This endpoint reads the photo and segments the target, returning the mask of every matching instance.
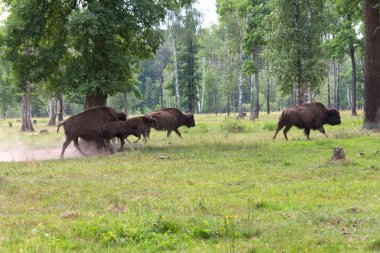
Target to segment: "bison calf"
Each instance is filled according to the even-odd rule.
[[[100,129],[100,134],[104,139],[106,147],[107,147],[112,155],[113,151],[110,141],[112,138],[116,137],[120,139],[121,145],[120,149],[122,152],[125,143],[124,139],[125,139],[130,143],[128,139],[126,139],[129,135],[135,135],[138,139],[136,142],[141,138],[142,134],[144,138],[144,143],[146,143],[147,130],[152,127],[157,126],[157,121],[150,117],[141,116],[141,117],[130,118],[125,121],[121,121],[111,122],[103,125]]]
[[[152,128],[157,128],[158,124],[156,119],[148,116],[139,116],[141,117],[137,117],[131,118],[127,120],[130,124],[132,128],[134,131],[133,135],[139,138],[133,143],[137,143],[141,138],[142,135],[145,143],[147,142],[148,132]]]
[[[325,130],[323,127],[324,124],[337,125],[341,123],[340,116],[338,111],[334,109],[327,110],[324,105],[318,102],[311,103],[307,103],[284,110],[281,115],[279,120],[277,129],[273,139],[275,139],[279,131],[285,126],[283,133],[287,141],[287,133],[293,125],[298,128],[303,129],[307,139],[309,139],[310,129],[318,130],[322,133],[327,137]]]
[[[145,115],[146,116],[151,117],[157,120],[158,126],[153,128],[157,130],[167,130],[167,137],[169,137],[172,131],[175,131],[178,136],[182,138],[178,128],[182,126],[187,126],[188,128],[196,126],[195,125],[194,115],[190,113],[188,114],[183,114],[179,109],[173,108],[165,108],[167,109],[162,109],[150,112]],[[151,130],[148,130],[147,134],[148,138]]]

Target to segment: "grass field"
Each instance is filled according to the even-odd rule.
[[[362,131],[362,117],[351,117],[349,112],[342,112],[342,125],[326,128],[329,139],[317,131],[312,131],[310,141],[306,140],[301,130],[292,127],[288,135],[289,141],[285,141],[281,132],[276,141],[272,140],[279,113],[274,113],[268,116],[264,114],[253,123],[246,120],[242,122],[226,121],[224,115],[196,115],[197,126],[191,129],[181,128],[183,139],[179,139],[174,132],[168,140],[163,132],[152,131],[151,139],[147,145],[136,145],[135,150],[117,154],[41,161],[0,163],[0,252],[156,252],[160,251],[187,252],[380,252],[380,134]],[[54,128],[48,128],[50,134],[33,136],[18,132],[19,127],[8,128],[4,121],[0,130],[1,150],[9,149],[14,145],[37,149],[57,149],[57,159],[63,140],[63,132],[56,133]],[[340,162],[331,162],[333,147],[343,146],[347,158]],[[47,128],[44,123],[39,123],[36,129]]]

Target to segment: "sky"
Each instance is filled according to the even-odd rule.
[[[218,20],[216,10],[216,0],[198,0],[198,1],[195,5],[198,10],[202,13],[203,18],[202,27],[204,28],[209,27],[213,24],[217,24],[218,22]]]

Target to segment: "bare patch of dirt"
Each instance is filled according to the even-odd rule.
[[[61,214],[61,218],[77,218],[79,215],[79,213],[75,211],[69,210],[67,211],[66,211],[62,213]]]
[[[40,149],[32,148],[26,146],[20,143],[14,143],[10,146],[0,147],[0,162],[23,162],[34,161],[51,160],[55,160],[60,159],[60,156],[62,147],[62,143],[57,143],[56,147]],[[82,150],[88,156],[95,156],[100,155],[109,154],[109,152],[103,149],[98,149],[94,146],[90,144],[84,142],[80,142],[80,146]],[[83,157],[78,150],[74,146],[72,142],[67,148],[64,154],[64,158],[70,158]],[[119,143],[114,143],[114,151],[119,147]]]

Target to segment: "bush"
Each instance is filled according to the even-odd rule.
[[[265,123],[263,127],[263,130],[268,131],[275,131],[277,127],[277,125],[273,123]]]
[[[224,118],[226,119],[222,122],[220,126],[222,130],[228,133],[243,133],[250,132],[252,129],[252,127],[250,123],[240,119],[236,118]]]

